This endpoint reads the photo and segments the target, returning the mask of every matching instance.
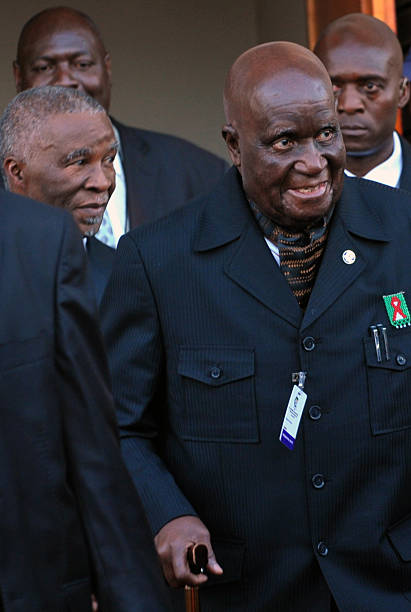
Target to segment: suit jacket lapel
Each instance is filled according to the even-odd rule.
[[[402,154],[402,160],[403,166],[399,184],[400,188],[411,192],[411,146],[404,138],[400,137],[401,142]]]
[[[194,250],[198,252],[205,251],[236,241],[235,245],[227,253],[225,264],[225,273],[230,279],[264,305],[296,327],[298,327],[302,317],[302,312],[287,282],[278,267],[251,212],[243,192],[240,175],[233,167],[226,175],[218,187],[209,197],[207,204],[201,213],[194,242]]]
[[[226,252],[225,273],[230,279],[278,315],[296,327],[306,328],[324,313],[348,288],[365,269],[367,262],[362,253],[367,250],[367,241],[387,241],[391,238],[386,233],[383,223],[374,210],[373,203],[368,201],[370,194],[366,180],[346,178],[343,194],[334,211],[326,247],[315,284],[306,311],[302,312],[286,280],[273,258],[264,240],[262,233],[251,212],[242,189],[241,178],[236,170],[232,168],[209,198],[200,214],[193,248],[197,252],[207,251],[231,243],[232,247]],[[353,264],[344,263],[343,253],[348,250],[354,251],[356,258]],[[384,189],[378,190],[378,197],[385,197]]]
[[[262,232],[250,214],[250,224],[240,239],[238,247],[233,256],[226,264],[225,271],[230,278],[267,307],[294,326],[298,328],[302,318],[302,311],[285,278],[266,244]]]
[[[139,137],[137,130],[129,130],[123,125],[112,118],[112,121],[119,133],[121,145],[121,159],[124,171],[126,183],[127,207],[131,229],[150,219],[150,214],[151,200],[150,202],[146,194],[155,194],[157,185],[159,184],[159,165],[150,156],[150,145],[143,137]]]
[[[366,198],[361,196],[361,189],[366,181],[361,179],[352,179],[346,178],[342,197],[336,206],[331,223],[327,244],[314,286],[304,316],[302,324],[302,331],[322,315],[348,288],[364,270],[367,264],[362,254],[367,247],[363,239],[375,241],[388,241],[382,222],[376,215],[371,202],[367,202]],[[351,250],[355,255],[355,263],[345,263],[343,255],[346,250]],[[362,239],[360,245],[358,238]]]

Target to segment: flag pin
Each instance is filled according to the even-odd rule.
[[[404,292],[402,291],[397,293],[383,296],[383,298],[390,322],[394,327],[399,328],[405,327],[411,325],[411,316],[404,296]]]

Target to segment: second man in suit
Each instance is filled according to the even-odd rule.
[[[119,144],[119,153],[115,162],[117,186],[104,217],[102,228],[96,236],[114,248],[122,233],[145,222],[154,220],[181,206],[194,196],[209,189],[222,175],[228,166],[224,160],[180,138],[127,126],[113,119],[113,124]],[[24,25],[19,39],[14,70],[17,91],[45,85],[56,85],[79,89],[94,97],[108,112],[111,98],[111,59],[96,25],[85,13],[66,7],[53,7],[35,15]]]
[[[76,90],[59,87],[43,87],[24,91],[13,99],[3,114],[0,124],[0,157],[3,177],[7,187],[11,191],[51,205],[63,208],[71,212],[81,232],[88,257],[96,298],[100,301],[112,267],[115,251],[94,237],[99,228],[109,199],[115,187],[115,174],[113,163],[119,146],[109,118],[103,107],[94,99]]]

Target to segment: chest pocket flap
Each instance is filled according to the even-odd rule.
[[[254,350],[250,348],[214,346],[179,347],[178,373],[181,377],[181,388],[183,393],[184,413],[178,427],[183,438],[192,440],[254,442],[259,441],[256,410],[254,372],[255,374]]]
[[[194,348],[180,348],[178,373],[184,377],[191,378],[208,385],[217,386],[226,384],[246,378],[254,374],[254,351],[251,349],[233,348],[198,347]]]

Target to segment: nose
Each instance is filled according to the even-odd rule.
[[[110,189],[114,189],[115,183],[115,172],[113,166],[106,166],[100,163],[96,163],[91,167],[87,178],[85,183],[85,187],[90,190],[101,193],[110,191]]]
[[[338,112],[341,113],[353,114],[359,112],[364,112],[364,107],[362,97],[360,93],[355,85],[349,84],[342,86],[337,95],[337,101],[336,103]]]
[[[294,167],[296,171],[309,176],[315,176],[321,173],[325,169],[328,164],[327,160],[318,148],[317,144],[314,140],[310,140],[301,150],[301,154],[294,164]]]
[[[54,74],[53,85],[73,88],[78,89],[79,85],[78,81],[74,78],[71,72],[70,66],[68,62],[63,62],[58,64]]]

